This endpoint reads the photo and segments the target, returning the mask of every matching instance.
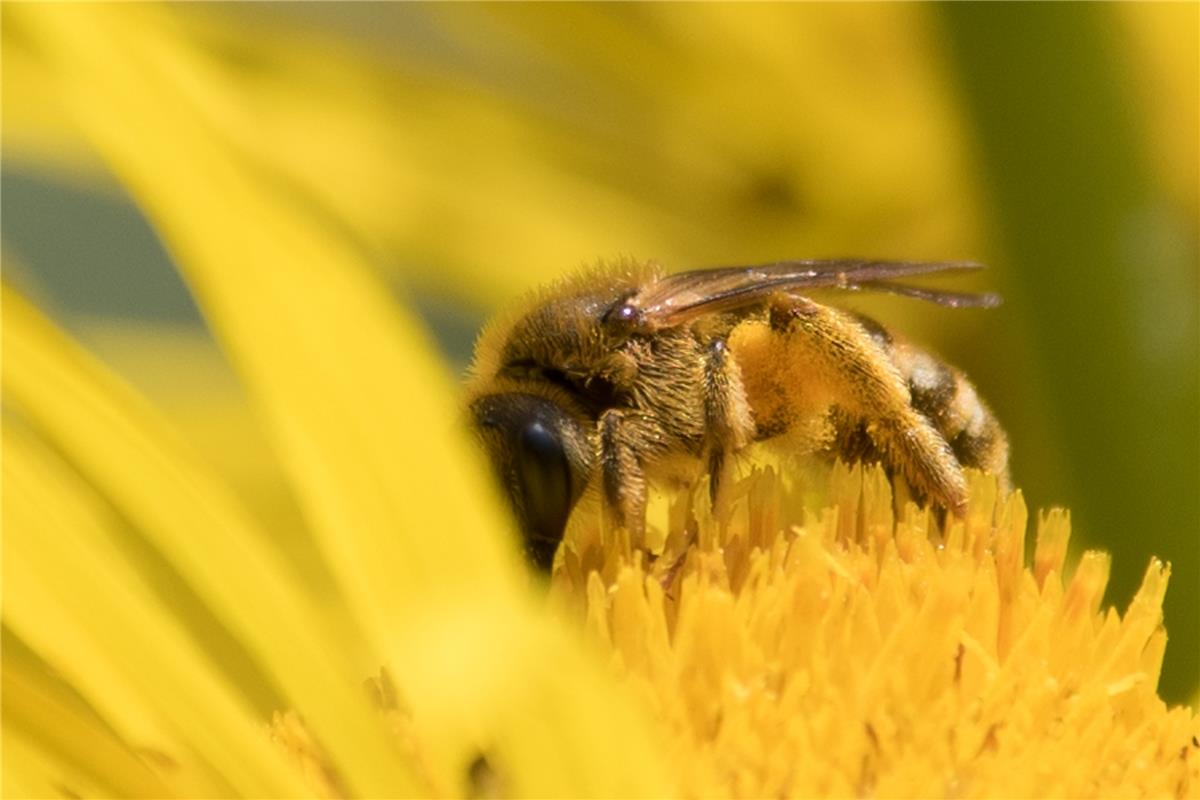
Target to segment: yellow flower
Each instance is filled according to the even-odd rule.
[[[862,794],[1049,795],[1195,795],[1200,751],[1195,712],[1164,706],[1154,692],[1166,638],[1160,624],[1166,569],[1155,563],[1126,614],[1099,610],[1108,561],[1092,553],[1066,578],[1067,520],[1058,512],[1041,520],[1031,568],[1024,565],[1025,509],[1019,496],[998,503],[987,480],[976,480],[969,516],[939,537],[928,514],[907,506],[896,522],[889,486],[879,471],[761,466],[744,478],[720,519],[690,495],[657,499],[646,553],[581,514],[547,598],[520,566],[512,532],[457,423],[454,391],[413,319],[390,299],[354,243],[266,168],[196,52],[178,44],[161,8],[6,5],[5,33],[30,48],[48,94],[151,218],[248,388],[304,517],[301,532],[271,531],[149,405],[6,286],[3,296],[4,373],[3,788],[5,796],[666,796]],[[316,567],[302,562],[284,541],[316,551]]]
[[[940,533],[930,514],[909,505],[894,517],[892,490],[881,470],[838,467],[827,479],[829,504],[817,514],[804,500],[795,469],[758,468],[737,487],[729,515],[716,521],[702,509],[696,521],[685,508],[672,509],[666,554],[647,566],[610,542],[594,564],[578,570],[570,557],[559,588],[583,603],[589,628],[623,681],[634,687],[658,721],[682,795],[691,797],[940,796],[979,797],[1185,797],[1200,794],[1200,717],[1186,707],[1167,708],[1155,694],[1166,638],[1160,610],[1170,568],[1155,560],[1126,613],[1100,607],[1110,565],[1105,553],[1086,552],[1072,571],[1065,566],[1070,521],[1062,510],[1039,517],[1031,567],[1025,553],[1027,513],[1020,493],[998,501],[993,480],[975,475],[968,516]],[[681,568],[670,544],[683,528],[695,539]]]

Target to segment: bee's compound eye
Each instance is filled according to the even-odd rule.
[[[572,503],[570,467],[562,441],[557,432],[538,421],[531,421],[521,429],[518,442],[515,470],[520,490],[525,521],[534,537],[555,544],[561,539]],[[552,559],[553,551],[552,545],[549,552]]]
[[[562,538],[571,511],[587,483],[590,468],[583,426],[558,404],[544,397],[521,393],[498,393],[477,398],[470,406],[474,427],[489,456],[519,524],[526,553],[532,564],[545,573],[551,570],[556,549]]]

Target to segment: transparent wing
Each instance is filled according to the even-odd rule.
[[[980,270],[983,266],[974,262],[906,262],[841,259],[788,261],[752,266],[723,267],[690,271],[668,275],[644,288],[629,298],[618,311],[620,318],[651,327],[667,327],[680,324],[703,314],[727,312],[754,305],[773,294],[797,293],[809,289],[828,288],[852,291],[875,290],[911,297],[952,307],[990,307],[1000,303],[997,295],[953,293],[895,283],[892,279],[943,272]]]

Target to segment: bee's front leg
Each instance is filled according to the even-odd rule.
[[[623,409],[609,409],[601,414],[598,422],[599,440],[599,461],[605,506],[614,514],[616,523],[639,537],[644,529],[647,488],[643,465],[637,455],[637,445],[639,434],[636,424]]]

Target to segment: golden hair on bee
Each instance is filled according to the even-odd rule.
[[[955,307],[985,307],[997,304],[996,296],[942,292],[895,282],[907,276],[980,268],[971,262],[888,262],[864,260],[811,260],[667,273],[653,264],[624,261],[589,269],[537,291],[487,325],[478,340],[466,391],[471,418],[513,506],[534,564],[548,570],[572,509],[586,490],[594,489],[617,522],[636,532],[643,527],[647,480],[692,480],[706,473],[714,501],[727,479],[732,457],[754,441],[770,441],[786,448],[848,459],[879,461],[906,480],[919,498],[955,514],[966,501],[965,466],[995,473],[1007,487],[1007,440],[965,375],[867,319],[814,301],[804,293],[819,289],[884,291]]]

